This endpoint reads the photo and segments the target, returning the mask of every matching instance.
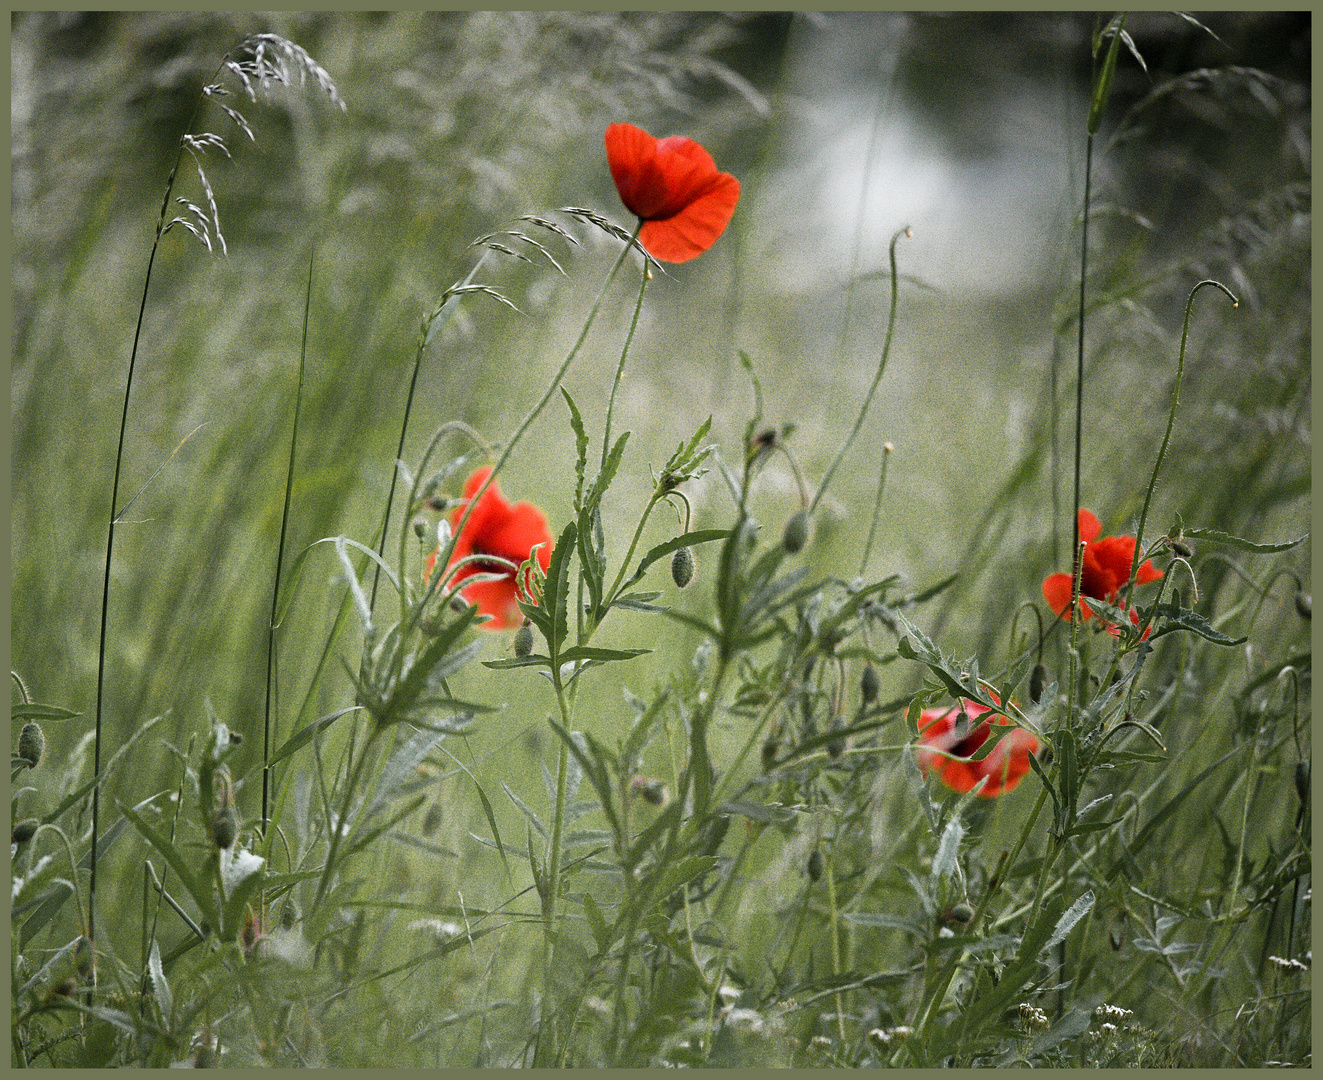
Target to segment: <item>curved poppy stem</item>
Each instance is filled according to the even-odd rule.
[[[1213,279],[1204,279],[1195,284],[1188,297],[1185,309],[1179,354],[1177,375],[1165,433],[1147,489],[1136,532],[1136,539],[1123,604],[1123,610],[1129,610],[1130,596],[1136,581],[1138,568],[1142,560],[1142,538],[1152,498],[1173,430],[1183,376],[1192,306],[1196,295],[1204,286],[1212,286],[1219,290],[1231,300],[1234,307],[1238,307],[1238,300],[1228,288]]]
[[[611,391],[604,426],[601,461],[601,467],[605,467],[610,447],[611,424],[617,392],[621,381],[628,351],[639,322],[644,295],[650,275],[647,259],[644,259],[639,291],[629,331],[624,344]],[[642,218],[637,226],[641,228]]]
[[[811,514],[822,498],[835,472],[861,429],[872,401],[885,369],[893,337],[898,301],[898,276],[895,250],[897,242],[901,237],[912,237],[912,230],[908,226],[895,233],[891,239],[889,249],[890,261],[891,299],[887,329],[875,377],[862,405],[854,426],[829,466],[808,509]]]
[[[877,527],[880,517],[880,513],[889,457],[894,449],[892,443],[886,442],[883,446],[883,455],[873,513],[870,528],[864,550],[860,562],[858,576],[863,577],[870,557]]]

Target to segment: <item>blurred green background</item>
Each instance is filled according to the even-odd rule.
[[[467,244],[530,213],[554,217],[582,242],[545,238],[567,274],[490,255],[479,276],[526,313],[473,297],[426,352],[404,459],[414,463],[437,424],[461,418],[498,441],[525,415],[567,353],[617,246],[553,210],[583,205],[629,227],[607,172],[601,132],[613,120],[698,139],[744,186],[732,227],[709,253],[651,282],[613,426],[634,432],[605,522],[618,559],[660,462],[710,414],[724,460],[736,463],[753,398],[737,354],[747,352],[762,382],[768,425],[796,424],[789,446],[813,484],[844,439],[878,363],[889,298],[886,245],[898,228],[902,294],[890,364],[862,434],[829,491],[808,558],[824,572],[853,577],[870,523],[883,442],[894,444],[869,578],[899,572],[916,591],[959,570],[960,583],[924,615],[951,653],[1004,660],[1011,614],[1067,561],[1079,228],[1093,19],[1085,14],[280,13],[12,13],[11,659],[38,699],[93,714],[102,564],[116,433],[135,319],[167,174],[184,130],[221,133],[234,157],[205,157],[229,254],[210,254],[181,228],[164,237],[151,286],[130,409],[121,505],[168,459],[117,530],[104,713],[112,748],[151,716],[169,714],[158,734],[181,744],[205,721],[204,701],[234,729],[261,730],[266,635],[309,261],[314,265],[304,412],[289,551],[335,533],[369,542],[385,501],[421,314],[477,261]],[[1083,498],[1112,532],[1132,531],[1167,418],[1185,297],[1199,278],[1216,276],[1241,297],[1239,311],[1207,292],[1197,305],[1176,433],[1150,520],[1150,539],[1175,519],[1269,542],[1306,533],[1310,515],[1310,14],[1209,14],[1215,37],[1174,15],[1138,14],[1127,23],[1148,70],[1125,54],[1095,154],[1090,298],[1105,302],[1089,318]],[[188,127],[201,87],[247,32],[275,31],[307,49],[332,76],[349,109],[341,114],[313,85],[235,104],[250,120],[253,143],[211,105]],[[311,559],[280,639],[281,724],[288,725],[345,588],[329,552]],[[573,496],[573,437],[557,399],[512,458],[501,482],[511,498],[537,500],[559,532]],[[622,276],[567,383],[597,439],[637,284]],[[755,512],[774,531],[797,506],[792,472],[775,459],[758,484]],[[548,706],[539,682],[520,709],[474,733],[476,756],[506,745]],[[732,504],[715,471],[693,487],[697,527],[729,525]],[[693,645],[674,633],[655,659],[635,661],[628,678],[640,693]],[[164,783],[166,758],[145,747],[123,790],[137,800]],[[601,643],[653,644],[656,628],[627,613]],[[83,730],[79,720],[49,732],[53,755],[68,754]],[[529,688],[479,670],[473,681],[497,698]],[[1226,567],[1208,566],[1203,598],[1215,610]],[[177,193],[202,201],[186,162]],[[663,540],[675,525],[658,513],[647,540]],[[1308,543],[1288,557],[1308,581]],[[698,585],[676,603],[703,604],[702,552]],[[618,687],[608,687],[601,710],[621,709]],[[917,678],[893,665],[896,694]],[[320,711],[348,704],[342,683]]]

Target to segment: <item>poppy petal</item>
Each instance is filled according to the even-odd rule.
[[[1101,533],[1102,529],[1101,522],[1091,511],[1081,508],[1078,514],[1078,527],[1080,539],[1086,543],[1093,542]]]
[[[673,136],[659,140],[634,125],[618,123],[607,126],[605,140],[609,168],[623,204],[642,221],[638,239],[653,257],[668,262],[686,262],[707,250],[727,227],[738,201],[740,188],[737,178],[718,170],[711,156],[701,145],[685,137]]]

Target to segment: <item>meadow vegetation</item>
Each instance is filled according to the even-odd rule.
[[[1312,1059],[1309,17],[792,15],[402,12],[326,14],[12,15],[11,646],[11,1065],[66,1066],[1310,1066]],[[954,282],[923,249],[942,215],[917,209],[879,226],[867,199],[898,117],[939,130],[953,159],[1016,146],[1013,99],[1027,70],[1063,101],[1057,173],[1037,178],[1043,257],[1008,259],[1009,282]],[[803,143],[844,87],[862,102],[863,155]],[[831,205],[844,242],[811,234],[834,164],[862,170],[858,206]],[[841,87],[805,77],[823,51],[840,59]]]

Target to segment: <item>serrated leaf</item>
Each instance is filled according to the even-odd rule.
[[[560,390],[570,410],[570,421],[576,442],[576,486],[573,505],[577,513],[583,506],[582,496],[586,470],[587,454],[589,439],[580,412],[568,391],[562,386]]]
[[[1047,952],[1058,943],[1062,942],[1073,928],[1093,907],[1095,900],[1093,892],[1089,890],[1076,900],[1063,914],[1057,922],[1049,939],[1039,950],[1039,955]]]
[[[1215,529],[1204,528],[1183,531],[1184,538],[1199,540],[1231,547],[1244,551],[1256,554],[1274,553],[1289,550],[1306,540],[1310,534],[1306,534],[1298,539],[1278,544],[1256,544]]]
[[[1225,646],[1235,646],[1245,642],[1248,637],[1232,638],[1214,629],[1204,618],[1188,608],[1183,608],[1173,604],[1163,603],[1156,606],[1156,615],[1164,619],[1165,623],[1152,633],[1150,640],[1156,639],[1179,630],[1187,630],[1213,643]]]

